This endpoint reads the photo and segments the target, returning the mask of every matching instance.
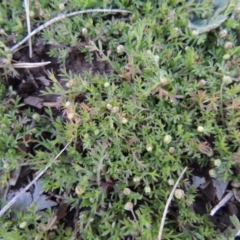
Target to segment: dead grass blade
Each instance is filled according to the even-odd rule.
[[[24,0],[26,14],[26,18],[27,24],[28,36],[31,32],[30,18],[29,7],[29,0]],[[28,40],[29,44],[29,57],[32,58],[32,45],[31,36]]]
[[[162,238],[162,234],[163,230],[166,217],[168,209],[174,194],[177,187],[180,181],[187,169],[187,168],[186,166],[180,175],[173,188],[169,196],[166,204],[164,210],[160,225],[159,232],[157,240],[161,240]]]

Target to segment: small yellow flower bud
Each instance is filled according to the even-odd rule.
[[[168,79],[164,77],[161,77],[160,80],[161,85],[162,84],[166,84],[168,81]]]
[[[81,195],[86,191],[80,186],[76,186],[75,191],[77,195]]]
[[[175,191],[174,195],[177,199],[181,199],[184,198],[184,191],[181,189],[176,189],[176,191]]]
[[[112,106],[111,112],[114,113],[118,113],[119,111],[119,107],[118,106],[114,106],[113,108]]]
[[[215,169],[210,169],[209,171],[209,175],[213,178],[217,177],[217,173]]]
[[[133,203],[132,202],[128,202],[124,205],[124,209],[128,211],[132,211],[133,209]]]
[[[174,153],[175,149],[174,147],[171,147],[168,149],[169,153],[172,153],[170,154]]]
[[[151,192],[151,188],[149,186],[145,186],[144,191],[146,193],[150,193]]]
[[[214,162],[214,166],[218,167],[221,166],[221,162],[222,163],[220,159],[215,159]]]
[[[19,225],[20,230],[21,229],[25,229],[26,225],[27,227],[27,222],[25,220],[23,223],[22,221]]]
[[[224,46],[225,49],[227,50],[232,49],[233,45],[233,43],[231,42],[226,42]]]
[[[125,124],[128,122],[127,118],[123,117],[122,116],[121,121],[124,125]]]
[[[164,143],[169,144],[171,142],[172,138],[170,135],[165,135],[164,140],[163,139]]]
[[[228,32],[225,28],[223,31],[222,29],[219,33],[219,37],[222,38],[226,37],[228,34]]]
[[[147,144],[146,149],[148,152],[151,152],[153,148],[151,144]]]
[[[0,29],[0,34],[6,35],[6,33],[4,29]]]
[[[231,58],[231,55],[230,54],[226,54],[224,55],[223,56],[223,60],[227,60]]]
[[[198,132],[204,132],[204,127],[202,126],[198,126],[197,129]]]
[[[69,101],[67,101],[64,106],[66,107],[64,108],[68,108],[71,104],[71,102]]]
[[[84,28],[82,29],[82,33],[85,37],[88,33],[88,29],[87,28]]]
[[[125,195],[129,195],[131,192],[132,191],[128,188],[125,188],[123,191],[124,196]]]
[[[140,178],[136,176],[133,178],[133,182],[138,183],[140,182]]]
[[[198,83],[198,85],[202,87],[202,86],[206,85],[206,81],[203,79],[201,79]]]
[[[37,123],[40,119],[42,117],[37,113],[36,113],[32,115],[33,121],[34,119]]]
[[[62,11],[65,9],[65,5],[62,3],[60,4],[59,5],[59,10]]]
[[[193,36],[198,36],[199,35],[199,31],[195,30],[193,30],[192,33]]]
[[[104,85],[105,89],[106,88],[110,86],[110,83],[109,82],[105,82]]]
[[[227,84],[227,85],[232,83],[232,78],[229,76],[223,76],[223,78],[222,79],[225,84]]]
[[[112,105],[111,104],[107,104],[106,107],[109,111],[110,110],[112,109]]]
[[[119,53],[119,54],[123,52],[124,52],[124,46],[123,45],[119,45],[117,48],[117,53]]]
[[[173,186],[175,182],[174,181],[173,179],[169,179],[168,182],[169,185],[172,186]]]
[[[74,118],[74,113],[70,112],[72,113],[68,113],[67,116],[68,119],[71,120]]]

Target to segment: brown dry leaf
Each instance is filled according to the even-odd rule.
[[[122,78],[128,80],[126,81],[131,81],[132,80],[132,76],[130,72],[129,72],[124,69],[122,70],[121,70],[120,74],[118,76]]]
[[[201,109],[205,108],[204,107],[203,103],[206,98],[206,90],[202,91],[198,91],[191,94],[191,98],[193,101],[194,102],[198,103]]]
[[[240,99],[235,99],[231,100],[231,103],[227,105],[229,106],[226,107],[226,109],[239,109],[240,107]]]
[[[170,93],[161,87],[168,85],[170,82],[166,81],[168,82],[162,83],[158,86],[158,87],[154,89],[151,93],[153,95],[157,93],[158,93],[160,99],[164,99],[166,100],[170,99],[171,101],[172,102],[176,104],[178,103],[177,99],[182,98],[184,97],[181,95],[175,95]]]
[[[91,109],[88,105],[83,102],[79,105],[86,111],[89,112],[91,111]]]
[[[134,79],[135,79],[137,73],[138,74],[142,74],[141,70],[134,65],[135,64],[130,63],[126,65],[124,70],[123,68],[118,76],[122,78],[128,80],[126,81],[130,81]]]
[[[197,145],[197,146],[200,152],[208,156],[209,157],[213,156],[213,151],[209,144],[206,142],[202,142]]]
[[[63,201],[62,201],[56,213],[57,219],[58,220],[60,220],[64,218],[67,214],[67,210],[69,206],[69,204]]]

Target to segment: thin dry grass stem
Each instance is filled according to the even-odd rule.
[[[40,62],[30,63],[24,62],[14,63],[13,62],[12,67],[17,68],[35,68],[47,65],[51,63],[50,61],[46,62]],[[5,67],[4,65],[0,63],[0,68],[4,68]]]
[[[161,240],[162,238],[162,234],[163,230],[166,217],[168,209],[174,194],[177,187],[179,183],[187,169],[187,168],[186,166],[180,175],[173,188],[169,196],[166,204],[164,210],[160,225],[159,232],[157,240]]]
[[[31,186],[35,184],[38,179],[47,171],[50,166],[51,168],[52,163],[59,158],[59,157],[66,149],[70,144],[71,142],[70,140],[65,146],[57,155],[53,160],[54,161],[50,161],[43,170],[39,172],[39,173],[29,184],[10,201],[1,209],[0,213],[0,217],[2,217],[7,210],[15,203],[17,199],[25,193]]]
[[[46,62],[42,62],[30,63],[25,62],[19,63],[15,63],[11,65],[15,68],[34,68],[43,66],[47,65],[51,63],[50,61]]]
[[[17,50],[20,46],[33,36],[45,28],[58,21],[65,19],[65,18],[74,16],[79,14],[90,13],[102,12],[103,13],[132,13],[131,11],[115,9],[91,9],[87,10],[83,10],[70,13],[61,15],[54,18],[41,25],[34,30],[30,33],[23,39],[15,45],[9,49],[13,52]]]
[[[24,0],[25,5],[26,17],[27,24],[28,36],[31,32],[30,18],[29,5],[29,0]],[[29,44],[29,57],[32,58],[32,43],[31,36],[28,40]]]
[[[222,200],[211,210],[210,215],[213,216],[214,216],[216,212],[228,202],[234,195],[233,191],[230,191],[226,196],[225,195],[223,199],[222,197]]]

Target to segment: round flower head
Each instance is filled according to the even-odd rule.
[[[144,191],[146,193],[150,193],[151,192],[151,188],[149,186],[145,186]]]
[[[184,191],[181,189],[176,189],[176,191],[175,191],[174,195],[177,199],[181,199],[184,198]]]
[[[117,53],[122,53],[124,50],[124,46],[123,45],[119,45],[117,48]]]
[[[82,187],[78,186],[76,186],[75,191],[77,195],[82,195],[84,193],[84,189]]]
[[[128,211],[132,211],[133,209],[133,203],[132,202],[128,202],[124,205],[124,209]]]
[[[153,148],[151,144],[147,144],[146,149],[148,152],[151,152]]]
[[[173,179],[169,179],[168,182],[169,185],[172,186],[173,186],[175,182],[174,181]]]
[[[129,195],[131,192],[132,191],[128,188],[125,188],[123,191],[123,192],[125,195]]]
[[[229,76],[223,76],[222,81],[226,84],[231,84],[232,82],[232,78]]]
[[[226,42],[224,46],[225,49],[227,50],[232,49],[233,45],[233,43],[231,42]]]
[[[23,223],[22,221],[19,225],[19,228],[22,229],[23,229],[27,226],[27,222],[25,220]]]
[[[215,169],[211,169],[209,170],[209,174],[212,178],[216,178],[217,176],[217,171]]]
[[[82,33],[84,36],[88,34],[88,29],[87,28],[83,28],[82,31]]]
[[[223,38],[227,36],[228,32],[225,28],[223,31],[222,29],[219,33],[219,37],[222,38]]]
[[[122,123],[125,124],[128,122],[128,119],[124,117],[122,117],[121,120]]]
[[[163,139],[164,143],[169,144],[171,142],[172,138],[170,135],[165,135],[164,140]]]
[[[106,88],[110,86],[110,83],[109,82],[105,82],[104,85],[105,89]]]
[[[32,115],[32,118],[37,122],[40,120],[41,116],[37,113],[36,113]]]
[[[111,110],[113,106],[111,104],[107,104],[106,107],[108,110]]]
[[[65,5],[62,3],[60,3],[59,6],[59,10],[62,11],[65,9]]]
[[[118,113],[119,111],[119,107],[118,106],[114,106],[113,108],[112,106],[111,112],[114,113]]]
[[[200,132],[204,132],[204,127],[202,126],[198,126],[197,131]]]
[[[133,179],[134,182],[136,183],[140,182],[140,177],[135,176]]]
[[[220,159],[215,159],[214,162],[214,166],[218,167],[221,166],[222,162]]]

